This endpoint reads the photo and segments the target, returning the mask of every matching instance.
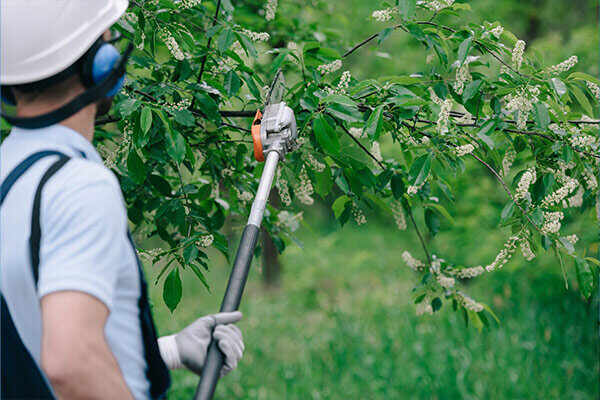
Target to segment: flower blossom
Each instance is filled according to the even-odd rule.
[[[278,190],[282,203],[287,206],[291,206],[291,199],[289,191],[288,181],[281,177],[281,167],[277,169],[276,180],[276,186]]]
[[[456,294],[458,303],[466,309],[469,310],[476,312],[480,312],[483,311],[484,307],[480,304],[470,297],[459,291],[457,291]]]
[[[398,201],[394,201],[391,208],[392,210],[394,220],[398,229],[402,231],[406,229],[407,225],[403,208],[401,202],[402,201],[396,200]]]
[[[532,261],[535,257],[535,255],[531,249],[529,241],[525,238],[521,238],[520,245],[523,256],[527,261]]]
[[[424,269],[425,268],[425,264],[421,261],[414,258],[407,250],[402,253],[402,257],[407,266],[416,271],[420,271]]]
[[[416,316],[420,316],[424,314],[428,314],[432,315],[433,313],[433,309],[430,303],[431,300],[429,296],[426,296],[421,302],[416,305]]]
[[[426,3],[424,3],[425,7],[432,11],[437,12],[438,12],[445,8],[449,7],[453,4],[455,0],[433,0]],[[423,4],[422,0],[419,4]]]
[[[593,190],[597,188],[598,186],[598,182],[596,177],[593,172],[589,171],[590,170],[585,170],[582,175],[588,189]]]
[[[477,267],[472,267],[460,269],[452,270],[450,273],[458,278],[462,279],[466,279],[476,277],[484,273],[484,268],[481,266],[475,266]]]
[[[242,32],[243,33],[247,36],[253,41],[268,41],[270,37],[270,34],[266,32],[254,32],[247,29],[243,29]]]
[[[545,223],[540,230],[541,234],[546,235],[550,233],[557,233],[560,229],[561,225],[560,221],[564,218],[564,213],[560,212],[544,212],[544,219]]]
[[[164,42],[171,53],[175,59],[182,61],[185,57],[185,56],[174,37],[169,31],[162,27],[159,30],[159,34],[161,38]]]
[[[542,204],[543,207],[548,207],[560,203],[566,196],[570,194],[579,186],[579,182],[575,179],[565,176],[563,179],[565,184],[554,192],[549,194],[543,199]]]
[[[512,147],[508,148],[502,161],[502,174],[507,177],[516,157],[516,153],[515,148]]]
[[[213,243],[214,239],[213,235],[211,234],[203,236],[202,236],[199,241],[199,245],[202,247],[208,247]]]
[[[276,12],[278,3],[278,0],[268,0],[265,10],[265,19],[268,21],[274,20]]]
[[[319,65],[316,70],[322,74],[326,74],[334,72],[338,70],[342,67],[342,61],[340,60],[335,60],[331,62],[331,63]]]
[[[456,73],[456,79],[453,85],[453,87],[457,94],[461,95],[462,94],[467,83],[473,79],[469,73],[469,69],[467,63],[457,68]]]
[[[474,146],[471,144],[467,144],[465,145],[459,146],[455,148],[455,152],[458,157],[459,157],[472,153],[474,150]]]
[[[597,84],[587,81],[586,84],[589,89],[593,94],[596,100],[600,99],[600,88]]]
[[[529,187],[536,182],[536,172],[534,168],[530,166],[526,171],[521,177],[520,181],[519,181],[515,195],[515,200],[520,200],[525,198],[529,191]]]
[[[521,67],[523,60],[524,51],[526,44],[523,40],[518,40],[515,45],[514,50],[513,48],[512,58],[513,64],[518,71]]]
[[[516,247],[516,243],[519,238],[518,236],[511,236],[506,243],[503,248],[499,253],[491,264],[486,266],[486,270],[489,272],[493,271],[497,268],[500,268],[504,266],[512,256],[512,254],[515,250]]]
[[[293,232],[294,232],[298,229],[300,225],[299,221],[304,217],[302,211],[295,215],[287,211],[281,211],[277,216],[277,220],[274,224],[281,228],[285,228]]]
[[[578,57],[574,55],[575,56],[572,56],[566,60],[556,65],[552,66],[547,69],[547,72],[554,75],[562,73],[567,71],[574,67],[577,63],[578,61]]]
[[[388,7],[388,8],[380,10],[373,11],[372,15],[371,16],[372,18],[379,22],[385,22],[393,18],[393,15],[398,12],[398,7]]]
[[[489,31],[489,33],[498,39],[500,39],[500,37],[504,31],[504,28],[501,26],[497,26]]]
[[[451,277],[446,276],[442,274],[438,274],[440,275],[437,275],[436,280],[443,288],[448,289],[454,286],[455,284],[455,279]]]
[[[311,205],[314,203],[314,199],[311,197],[314,191],[312,184],[310,180],[306,171],[305,167],[303,166],[299,175],[300,183],[294,187],[296,195],[300,202],[306,205]]]
[[[363,212],[362,211],[355,202],[352,202],[351,208],[351,212],[356,222],[359,226],[367,222],[366,217],[365,217]]]

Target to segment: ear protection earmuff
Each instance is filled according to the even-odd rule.
[[[78,72],[83,85],[87,90],[65,105],[51,112],[39,116],[26,118],[7,115],[3,112],[2,117],[12,125],[27,129],[36,129],[46,127],[57,123],[71,116],[86,106],[103,98],[114,96],[123,86],[125,79],[125,65],[133,49],[133,45],[130,43],[122,56],[115,47],[100,38],[92,46],[79,60],[70,67],[52,77],[33,83],[18,86],[19,90],[26,91],[48,87]],[[2,101],[10,106],[16,104],[10,86],[2,86]]]

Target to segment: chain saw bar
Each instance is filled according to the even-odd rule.
[[[279,103],[266,105],[263,113],[258,109],[251,130],[253,141],[255,159],[260,162],[265,162],[265,155],[272,151],[276,151],[282,161],[288,152],[295,150],[298,146],[297,135],[297,127],[294,112],[284,101]]]

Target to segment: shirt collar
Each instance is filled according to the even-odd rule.
[[[59,124],[56,124],[51,126],[34,130],[24,129],[17,127],[12,128],[12,134],[24,137],[34,137],[48,141],[49,144],[56,145],[63,145],[69,147],[75,151],[79,157],[83,155],[86,159],[88,159],[102,164],[102,159],[92,143],[91,143],[80,133],[70,128]]]

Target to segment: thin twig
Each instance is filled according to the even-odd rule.
[[[384,170],[386,169],[383,163],[382,163],[356,138],[349,132],[343,124],[339,123],[339,122],[334,116],[334,118],[338,124],[349,137],[366,153]]]
[[[192,227],[191,207],[187,194],[184,190],[184,186],[182,178],[179,167],[178,163],[177,166],[177,171],[180,182],[182,194],[184,195],[185,202],[187,210],[187,217],[186,217],[188,224],[188,231],[187,236],[189,237],[191,233]]]
[[[428,261],[428,265],[431,265],[431,260],[430,255],[423,238],[420,232],[412,214],[411,208],[407,206],[409,217],[421,243],[421,245],[425,253],[426,257]]]

